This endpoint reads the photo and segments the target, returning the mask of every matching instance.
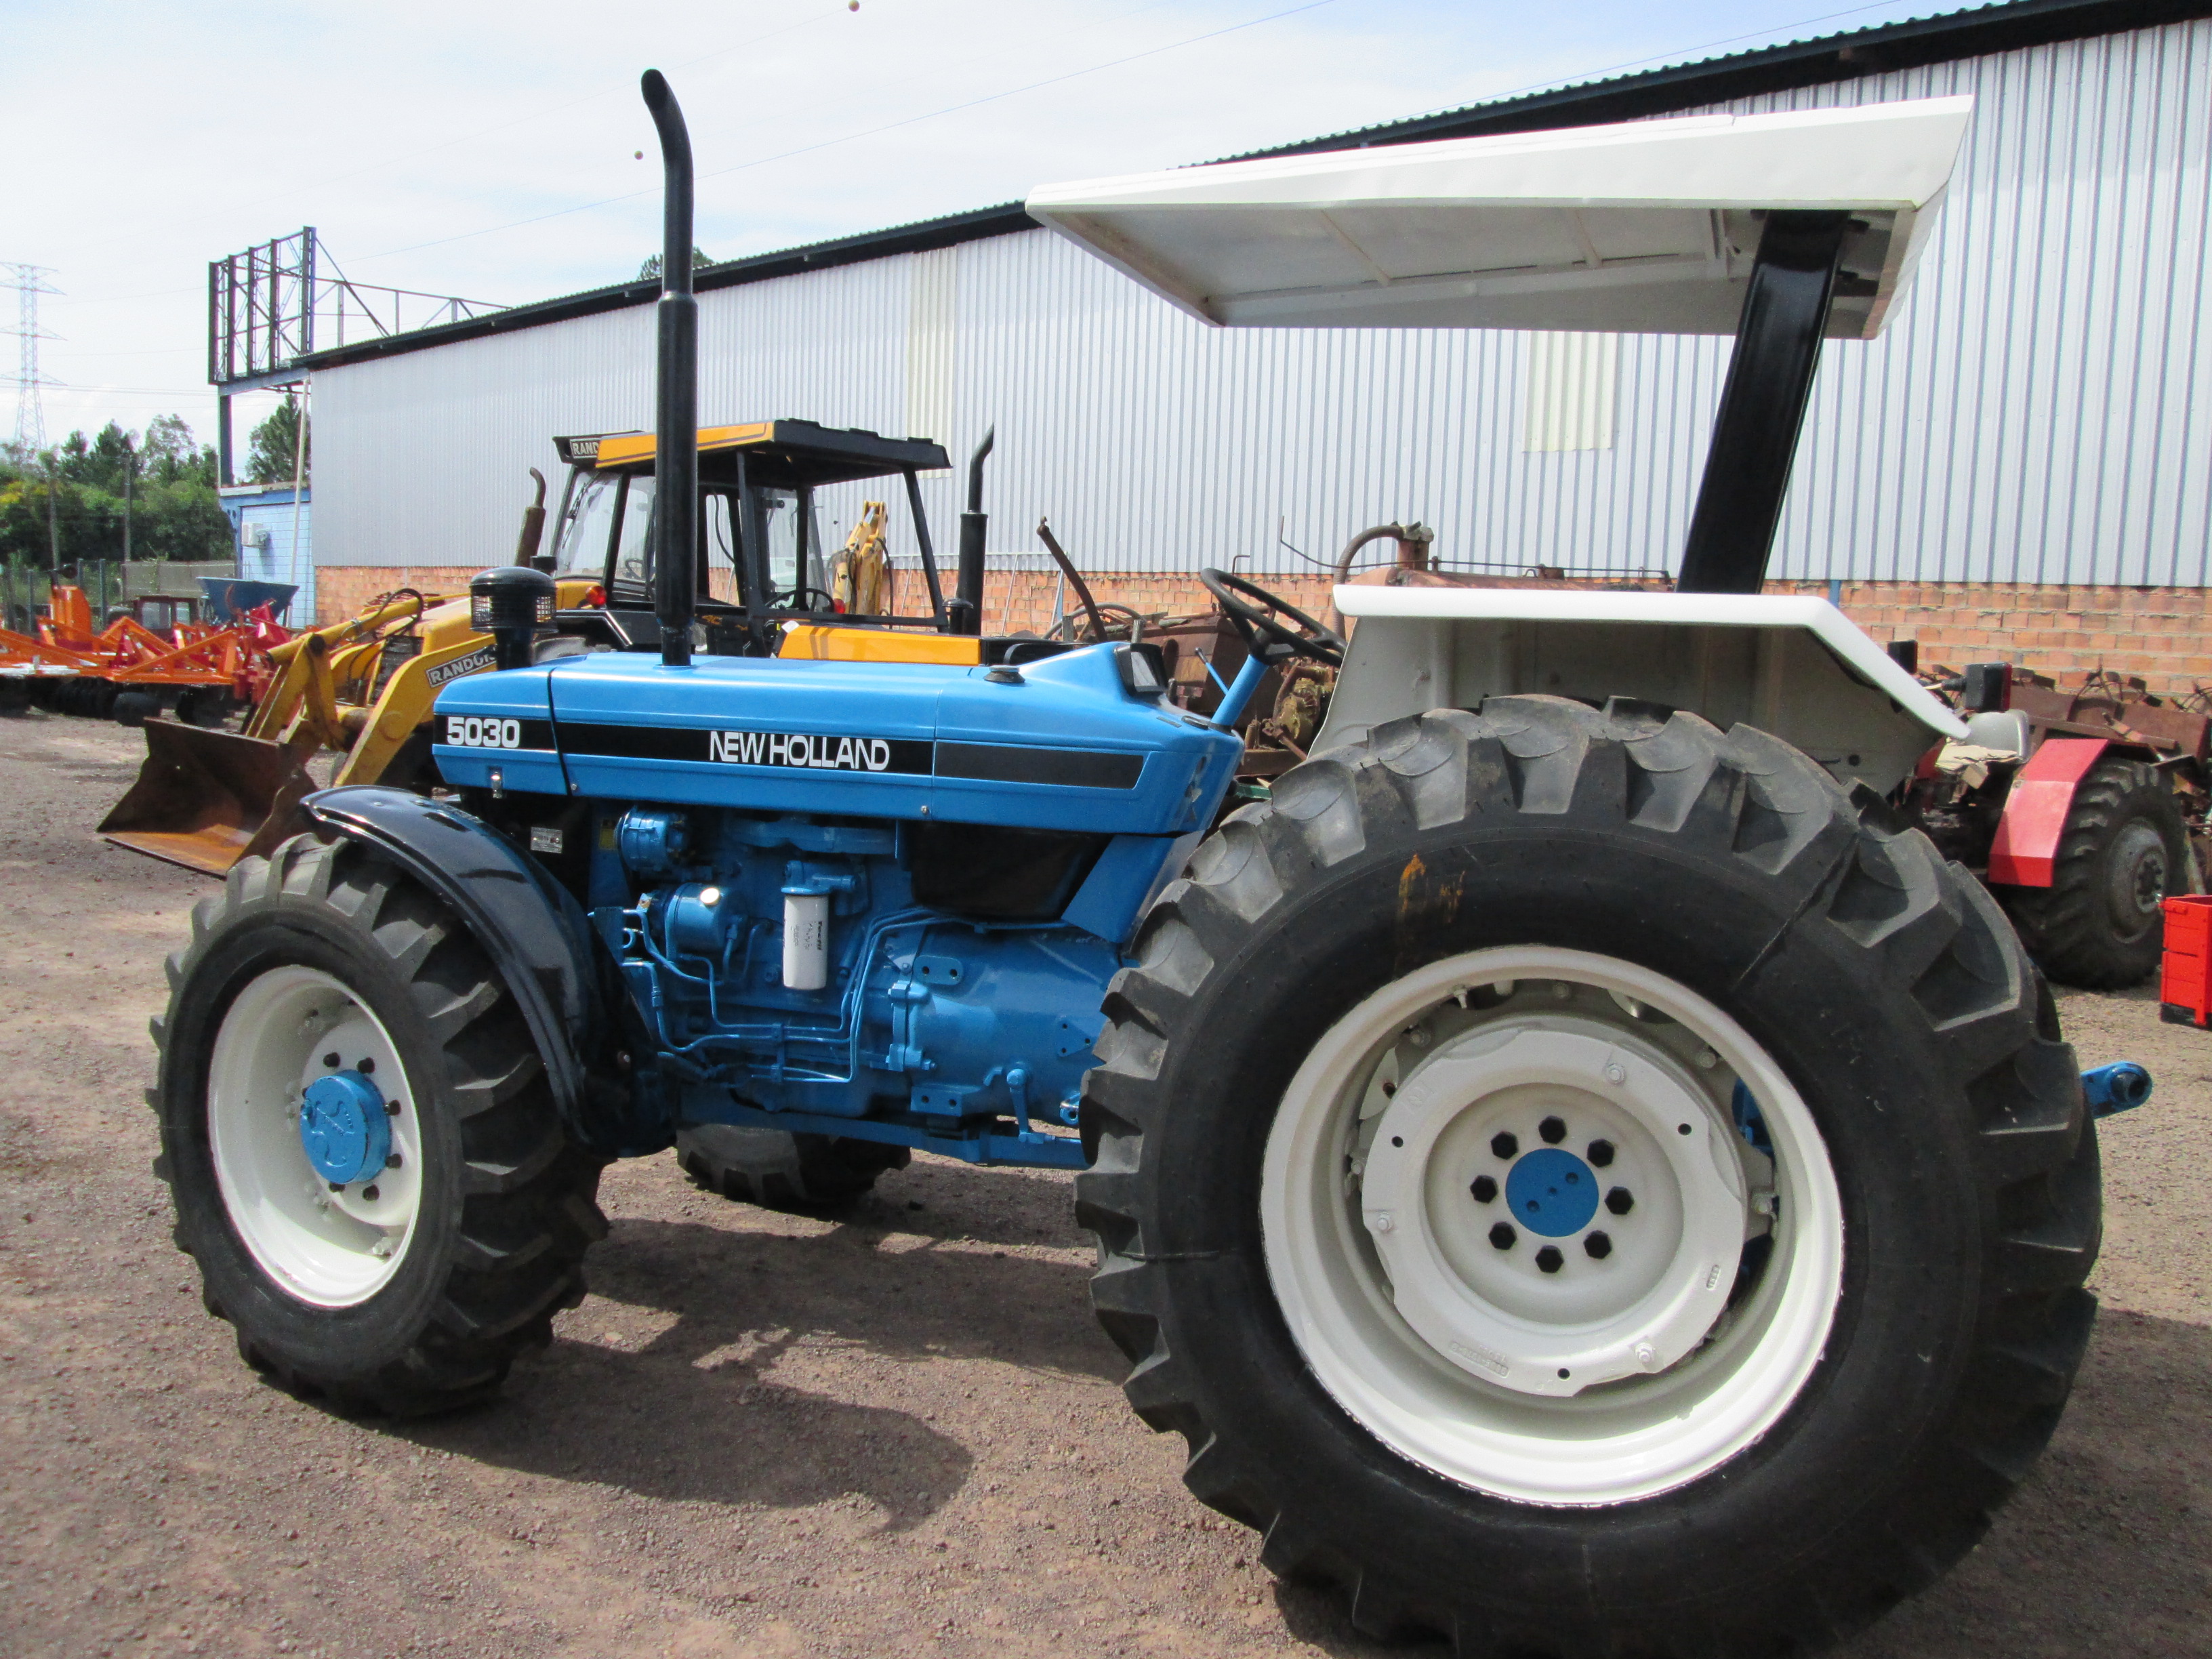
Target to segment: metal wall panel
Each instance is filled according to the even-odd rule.
[[[789,415],[890,432],[927,410],[957,459],[995,422],[988,492],[994,551],[1030,551],[1040,514],[1087,568],[1307,569],[1285,543],[1320,561],[1366,524],[1417,518],[1437,528],[1437,554],[1457,568],[1667,570],[1679,556],[1729,350],[1725,340],[1624,337],[1614,353],[1608,447],[1528,450],[1530,337],[1493,332],[1208,330],[1054,237],[1037,231],[702,295],[705,418]],[[1972,92],[1978,113],[1913,293],[1881,341],[1828,343],[1779,538],[1773,574],[1799,577],[2204,585],[2212,516],[2212,343],[2205,337],[2212,186],[2212,22],[2197,22],[1965,61],[1723,106],[1742,112]],[[326,371],[316,378],[318,541],[325,563],[477,563],[509,547],[527,464],[547,465],[549,434],[648,423],[652,313],[645,307]],[[941,476],[926,492],[942,551],[949,556],[957,477]],[[827,505],[839,534],[864,491],[851,489]]]

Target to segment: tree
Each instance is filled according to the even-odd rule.
[[[132,438],[113,420],[89,441],[82,432],[74,432],[54,450],[55,476],[60,482],[94,487],[118,495],[122,489],[125,471],[130,465]]]
[[[174,415],[157,418],[137,440],[113,422],[93,437],[76,432],[47,451],[31,453],[12,445],[0,445],[0,557],[43,570],[50,562],[49,511],[58,532],[61,567],[65,573],[84,560],[119,560],[123,553],[124,492],[132,448],[138,452],[131,508],[132,553],[138,557],[197,561],[224,560],[233,553],[233,532],[216,493],[216,459],[213,449],[196,444],[189,425]]]
[[[657,280],[662,275],[663,256],[656,252],[647,258],[641,266],[639,275],[640,280]],[[713,258],[695,245],[692,255],[692,267],[695,272],[715,263]]]
[[[250,439],[247,475],[249,482],[262,483],[290,483],[295,477],[302,416],[295,397],[288,394],[284,404],[252,430]],[[308,435],[307,470],[312,468],[312,432]]]
[[[138,446],[141,459],[142,476],[167,483],[189,481],[203,483],[212,488],[216,481],[218,461],[215,447],[196,444],[191,427],[178,415],[156,416],[148,426]]]

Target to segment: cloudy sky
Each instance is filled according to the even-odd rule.
[[[459,0],[255,3],[253,0],[0,0],[0,127],[12,165],[0,219],[0,260],[51,267],[41,357],[48,435],[175,410],[211,435],[213,397],[204,384],[206,262],[311,222],[329,257],[356,281],[514,304],[628,278],[658,243],[658,152],[635,87],[646,66],[670,75],[691,125],[699,171],[698,242],[725,258],[1016,198],[1042,182],[1187,163],[1526,90],[1951,9],[1787,0],[539,0],[527,7]],[[13,398],[0,406],[0,436],[13,435]]]

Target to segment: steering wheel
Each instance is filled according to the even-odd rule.
[[[1347,642],[1338,634],[1279,597],[1248,580],[1217,568],[1204,568],[1199,577],[1241,635],[1252,654],[1271,664],[1292,655],[1306,657],[1331,666],[1341,665]]]

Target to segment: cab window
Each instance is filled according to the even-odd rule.
[[[609,542],[619,504],[621,477],[600,474],[584,481],[574,501],[556,555],[556,569],[560,575],[595,581],[604,580]]]

